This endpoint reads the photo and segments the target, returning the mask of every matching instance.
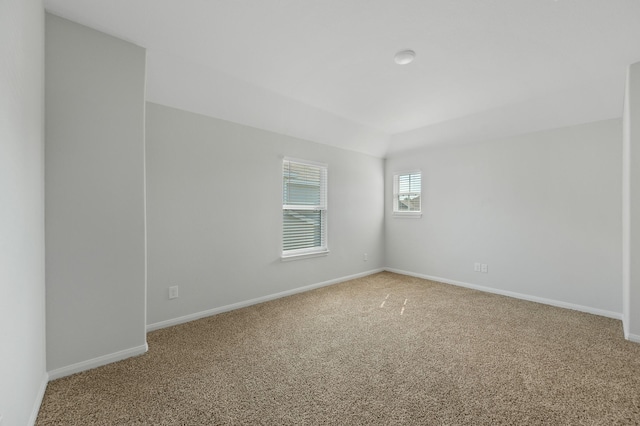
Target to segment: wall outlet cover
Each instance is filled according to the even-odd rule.
[[[488,265],[486,264],[482,264],[481,267],[481,272],[483,273],[487,273],[488,271]]]
[[[178,288],[178,286],[171,286],[173,287],[169,287],[169,299],[174,299],[179,297]]]
[[[479,263],[474,263],[474,271],[476,272],[480,272],[481,270],[481,264]]]

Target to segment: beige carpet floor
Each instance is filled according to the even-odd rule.
[[[149,333],[149,353],[49,383],[36,425],[46,425],[378,425],[595,425],[640,424],[640,345],[624,341],[620,321],[385,272]]]

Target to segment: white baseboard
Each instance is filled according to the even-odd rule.
[[[29,418],[28,425],[32,426],[35,424],[43,400],[47,385],[49,381],[49,376],[47,372],[45,372],[42,378],[40,387],[36,396],[30,417]]]
[[[625,339],[635,343],[640,343],[640,335],[630,333],[629,329],[630,325],[629,324],[630,320],[628,315],[626,316],[623,315],[622,321],[623,327],[623,331]]]
[[[640,335],[630,333],[626,333],[625,336],[626,339],[632,342],[639,343],[640,343]]]
[[[222,313],[249,306],[308,291],[322,287],[339,283],[353,279],[359,278],[384,271],[383,267],[361,273],[346,276],[331,280],[305,286],[277,293],[223,306],[183,316],[176,318],[158,322],[147,325],[147,332],[184,323]]]
[[[430,280],[486,292],[539,303],[583,312],[606,317],[615,319],[622,320],[622,313],[615,312],[574,304],[525,294],[478,285],[422,274],[390,268],[385,268],[386,271]]]
[[[144,345],[127,349],[88,360],[84,361],[64,367],[49,371],[49,380],[53,380],[73,374],[95,368],[131,357],[143,354],[148,351],[148,346],[146,342]]]

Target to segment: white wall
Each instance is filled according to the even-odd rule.
[[[47,295],[47,366],[52,377],[58,377],[144,351],[146,343],[145,321],[144,126],[144,99],[145,53],[142,48],[47,13],[46,20],[46,265]]]
[[[377,269],[384,267],[383,238],[383,160],[365,155],[154,104],[147,103],[147,142],[148,310],[148,323],[153,327],[170,324],[185,317],[258,298]],[[281,261],[282,180],[281,171],[283,156],[327,163],[329,168],[328,239],[330,252],[328,256],[285,262]],[[168,300],[168,286],[178,285],[180,298]],[[363,253],[368,253],[369,261],[363,261]]]
[[[623,320],[625,335],[628,339],[640,342],[640,195],[638,195],[638,185],[640,178],[640,63],[635,63],[629,67],[627,76],[623,122],[624,128],[623,151],[623,248]]]
[[[44,190],[44,116],[43,112],[44,92],[44,12],[41,0],[3,0],[0,4],[0,116],[0,416],[4,416],[3,425],[25,425],[33,423],[46,385],[45,351]]]
[[[502,293],[510,292],[522,296],[620,318],[622,310],[621,239],[621,120],[616,119],[528,134],[508,139],[465,146],[434,147],[392,156],[386,163],[386,241],[387,266],[395,269],[483,287]],[[392,217],[392,172],[421,168],[423,176],[423,217],[419,219],[400,219]],[[489,273],[473,272],[474,262],[488,263]]]

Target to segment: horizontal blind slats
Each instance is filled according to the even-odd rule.
[[[421,173],[407,173],[394,176],[396,177],[395,185],[396,185],[394,197],[395,197],[394,204],[396,211],[421,211]]]
[[[283,213],[283,250],[291,250],[304,248],[321,247],[323,242],[324,218],[324,211],[294,210],[285,210]]]
[[[398,192],[401,193],[421,193],[421,174],[406,174],[404,175],[398,175]]]
[[[322,167],[288,161],[283,161],[283,204],[290,205],[315,205],[326,206],[326,186],[327,182],[326,175],[326,169]]]
[[[326,167],[287,160],[283,160],[283,252],[294,250],[320,248],[325,247],[326,233],[326,214],[327,174]]]

